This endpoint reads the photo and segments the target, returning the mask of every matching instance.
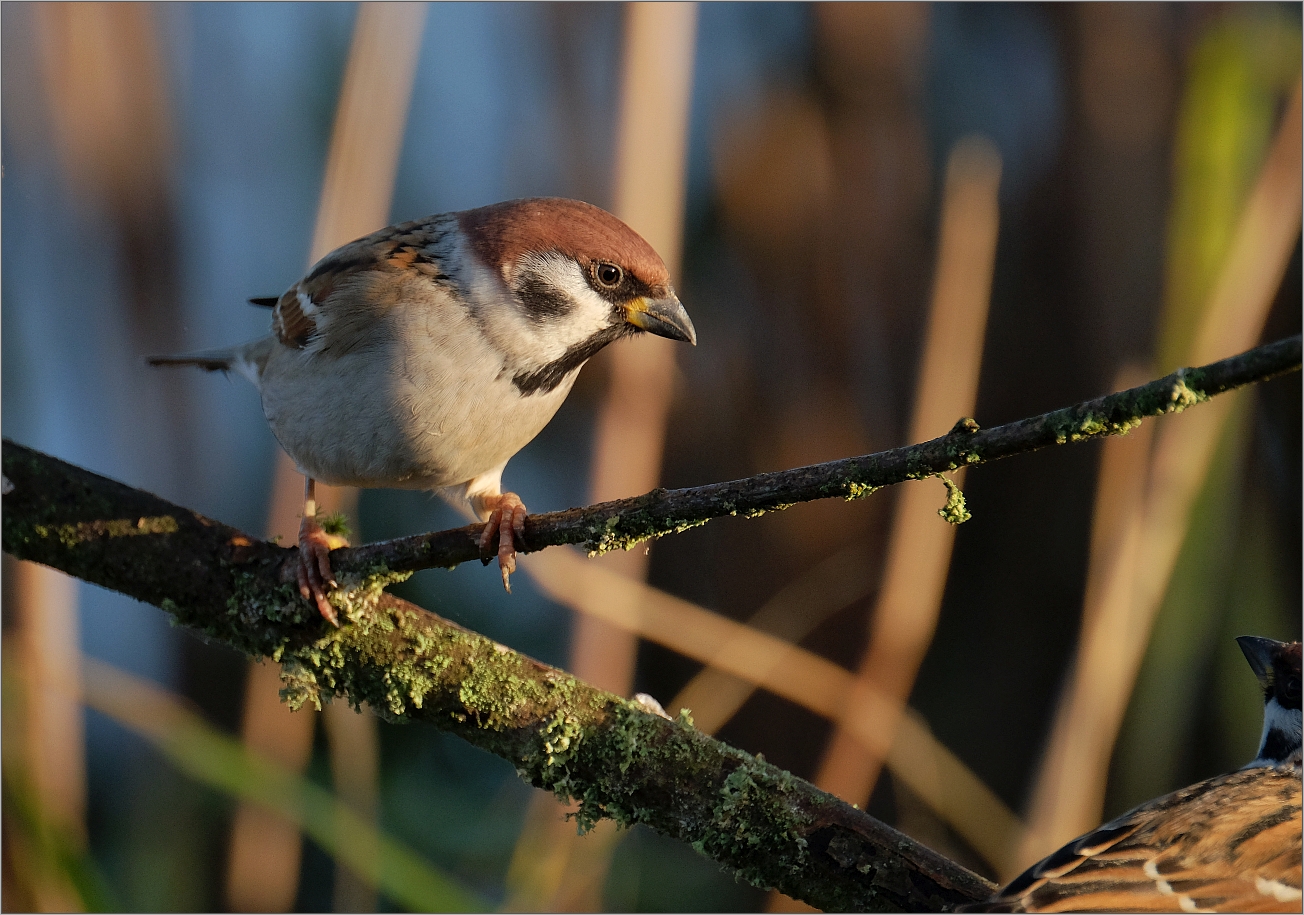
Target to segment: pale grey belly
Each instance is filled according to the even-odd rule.
[[[417,364],[351,354],[332,360],[304,359],[304,352],[277,347],[261,384],[264,412],[275,436],[301,470],[319,481],[335,485],[425,489],[462,484],[505,463],[546,425],[567,395],[576,373],[554,391],[538,397],[521,398],[508,378],[497,378],[502,366],[490,358],[467,361],[467,353],[459,354],[463,362],[459,367],[429,356]],[[300,361],[293,371],[279,371],[291,359]]]

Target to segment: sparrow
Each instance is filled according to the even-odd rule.
[[[1245,636],[1236,639],[1259,680],[1264,696],[1264,726],[1256,758],[1235,772],[1211,778],[1144,804],[1073,841],[1024,872],[985,903],[961,910],[980,912],[1301,912],[1301,669],[1301,645]]]
[[[503,584],[508,590],[527,511],[517,494],[500,489],[504,466],[553,418],[586,361],[613,341],[644,332],[696,345],[695,328],[671,285],[667,267],[650,245],[620,220],[594,205],[562,198],[530,198],[433,216],[384,228],[328,253],[280,297],[249,300],[271,308],[271,334],[239,346],[150,358],[153,365],[193,365],[211,371],[236,372],[255,384],[271,431],[305,477],[304,511],[298,538],[297,587],[330,623],[339,625],[326,589],[335,587],[328,551],[341,542],[325,533],[316,519],[315,481],[344,486],[433,490],[466,503],[485,524],[479,545],[488,562],[495,539]]]

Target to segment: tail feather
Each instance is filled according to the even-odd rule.
[[[146,357],[148,364],[155,366],[195,366],[208,371],[236,372],[252,382],[255,386],[259,386],[261,374],[275,341],[273,337],[268,336],[236,347]]]
[[[236,359],[236,353],[231,350],[213,350],[188,353],[152,356],[146,357],[147,363],[153,366],[169,366],[192,365],[208,371],[230,371]]]

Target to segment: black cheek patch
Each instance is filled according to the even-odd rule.
[[[563,317],[574,310],[575,303],[554,286],[538,278],[528,276],[517,291],[517,296],[526,315],[536,324]]]
[[[1278,661],[1274,666],[1271,688],[1269,695],[1275,697],[1280,705],[1284,708],[1293,710],[1301,708],[1300,674],[1298,670],[1292,671],[1284,664]]]
[[[1268,733],[1264,741],[1264,745],[1260,756],[1277,762],[1284,762],[1298,747],[1298,743],[1290,739],[1283,731],[1272,729]]]

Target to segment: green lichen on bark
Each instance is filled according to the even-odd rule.
[[[329,535],[347,538],[351,534],[347,516],[342,512],[334,512],[321,517],[319,521],[322,530]]]
[[[1057,411],[1053,416],[1052,426],[1057,444],[1081,441],[1098,436],[1126,434],[1141,423],[1145,417],[1179,413],[1190,407],[1207,401],[1211,395],[1204,387],[1204,372],[1199,369],[1180,369],[1164,379],[1102,399],[1097,409]]]
[[[786,502],[778,502],[771,505],[763,507],[750,507],[733,511],[730,515],[740,515],[745,518],[750,519],[755,519],[772,512],[784,511],[791,507],[796,503]]]
[[[847,485],[847,493],[845,497],[846,501],[854,501],[865,498],[877,491],[880,487],[851,481]]]
[[[176,533],[179,527],[175,517],[168,515],[149,517],[108,519],[55,525],[32,524],[31,528],[33,535],[39,538],[57,540],[64,548],[72,548],[82,543],[106,537],[121,537]]]
[[[231,587],[226,600],[226,614],[236,626],[261,632],[263,623],[271,623],[293,627],[311,622],[316,610],[301,599],[296,585],[283,581],[269,588],[265,576],[229,563],[222,563],[223,569],[228,575]],[[182,621],[211,636],[217,636],[220,632],[201,614],[196,615],[186,614],[183,608],[176,604],[176,615],[185,615]],[[276,655],[284,645],[283,637],[269,649],[260,641],[248,648],[256,654]]]
[[[1088,413],[1084,415],[1064,417],[1054,425],[1055,440],[1057,444],[1082,441],[1103,435],[1117,435],[1126,434],[1141,423],[1141,417],[1127,416],[1121,419],[1113,419],[1109,415],[1097,413]]]
[[[581,729],[568,765],[538,773],[549,789],[578,801],[577,826],[584,833],[602,818],[610,818],[622,827],[643,823],[688,841],[699,851],[728,865],[740,878],[767,889],[808,865],[805,835],[813,820],[807,805],[796,802],[800,785],[811,788],[790,774],[744,752],[722,745],[692,728],[683,715],[673,722],[646,712],[635,703],[616,700],[601,720]],[[707,793],[716,800],[708,807],[682,803],[705,785],[719,786]],[[661,784],[650,791],[644,773],[661,773]]]
[[[631,767],[636,773],[649,766],[678,765],[678,772],[695,771],[697,762],[688,747],[677,741],[664,742],[658,733],[664,720],[643,710],[635,704],[617,700],[608,709],[601,722],[575,741],[575,751],[565,766],[538,771],[545,785],[563,798],[572,798],[580,804],[575,817],[580,833],[587,832],[602,818],[611,818],[620,828],[647,821],[652,811],[639,798],[639,787],[631,776]]]
[[[542,732],[544,740],[543,750],[546,755],[546,765],[551,768],[565,767],[568,762],[578,750],[579,743],[583,736],[583,728],[577,715],[559,707],[544,724]]]
[[[1169,412],[1180,412],[1185,409],[1208,400],[1209,396],[1204,390],[1194,389],[1187,385],[1186,379],[1199,374],[1199,370],[1179,370],[1177,377],[1170,390],[1169,397],[1172,408]]]
[[[967,509],[965,498],[961,488],[946,476],[938,475],[946,487],[948,493],[946,502],[942,508],[938,510],[938,515],[948,522],[954,525],[961,524],[971,519],[971,514]]]
[[[591,535],[586,538],[584,545],[590,557],[617,550],[627,551],[642,543],[704,525],[710,518],[681,519],[674,517],[657,518],[647,510],[636,509],[606,518],[602,525],[594,527]]]
[[[757,885],[771,885],[777,882],[775,873],[784,870],[796,875],[809,864],[807,833],[814,821],[809,812],[792,801],[793,775],[755,759],[743,761],[727,776],[719,792],[720,800],[712,809],[710,823],[701,838],[692,843],[695,848],[713,858],[722,855],[749,863],[735,869],[739,877]]]

